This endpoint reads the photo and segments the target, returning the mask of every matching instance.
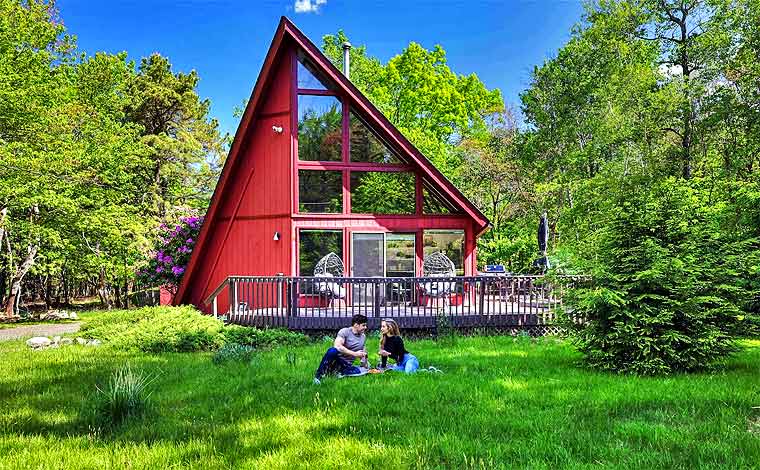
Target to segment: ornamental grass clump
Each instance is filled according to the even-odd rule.
[[[104,388],[97,387],[96,407],[98,415],[105,424],[117,426],[132,418],[142,416],[148,408],[151,393],[148,388],[157,379],[158,375],[146,375],[141,372],[134,370],[128,365],[113,372]]]
[[[219,365],[231,362],[246,363],[250,363],[252,360],[256,351],[254,347],[235,343],[231,343],[225,345],[215,352],[212,361],[215,365]]]

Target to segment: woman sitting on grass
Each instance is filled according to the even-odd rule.
[[[396,365],[392,367],[392,370],[402,371],[408,374],[414,373],[419,367],[419,363],[417,358],[405,349],[403,340],[400,335],[400,330],[396,322],[390,319],[386,319],[381,322],[381,331],[380,348],[379,353],[382,359],[382,368],[386,368],[387,364],[387,358],[389,357],[395,361]]]

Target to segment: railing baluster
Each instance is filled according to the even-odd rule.
[[[407,328],[434,325],[437,315],[444,316],[454,328],[469,328],[474,326],[545,327],[556,323],[556,309],[564,307],[563,300],[568,291],[589,280],[584,276],[561,276],[552,284],[543,276],[524,275],[488,276],[352,278],[286,277],[279,274],[275,276],[228,276],[204,302],[211,306],[215,318],[221,318],[219,299],[226,287],[229,301],[227,312],[228,322],[256,326],[283,326],[302,329],[325,328],[357,313],[362,313],[371,318],[390,317],[408,321]]]
[[[251,286],[249,290],[251,298],[248,307],[252,325],[257,326],[261,324],[263,318],[266,324],[267,320],[266,301],[264,293],[265,279],[258,279],[254,278],[249,281]]]

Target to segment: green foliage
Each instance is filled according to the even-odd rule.
[[[462,162],[453,150],[455,144],[462,139],[488,136],[485,116],[505,109],[500,90],[488,90],[475,74],[467,75],[458,75],[449,68],[443,47],[437,44],[431,51],[412,41],[402,52],[383,64],[375,58],[369,57],[364,46],[354,47],[351,53],[351,80],[384,114],[388,119],[448,177],[452,178]],[[342,43],[349,38],[340,30],[336,35],[328,35],[323,38],[323,50],[336,66],[342,66]]]
[[[254,347],[247,345],[243,345],[235,343],[228,343],[215,352],[212,358],[212,362],[217,365],[219,365],[230,362],[250,363],[256,351]]]
[[[591,366],[606,370],[642,374],[663,374],[701,369],[719,361],[736,349],[734,337],[743,316],[740,303],[743,295],[739,280],[746,255],[746,244],[723,239],[716,225],[715,215],[700,205],[699,192],[672,178],[661,182],[645,180],[627,180],[615,191],[602,187],[609,199],[599,222],[603,228],[594,236],[587,269],[593,276],[592,286],[578,288],[569,300],[568,321],[576,343]]]
[[[194,70],[188,73],[174,72],[168,59],[156,53],[142,59],[129,85],[128,91],[131,99],[125,110],[127,118],[141,128],[141,142],[145,147],[145,162],[141,176],[148,189],[147,195],[152,199],[149,208],[156,217],[165,217],[172,214],[178,206],[205,209],[208,204],[223,157],[223,149],[217,121],[208,117],[211,101],[198,96],[196,89],[200,78]]]
[[[309,343],[309,338],[303,334],[282,329],[263,329],[233,325],[227,325],[222,331],[222,335],[226,344],[238,344],[251,346],[257,349],[265,349],[283,346],[292,347],[303,345]]]
[[[608,370],[650,374],[694,370],[718,362],[733,350],[733,337],[757,334],[760,260],[759,180],[760,163],[757,103],[758,61],[757,19],[760,13],[758,0],[695,2],[683,10],[678,2],[638,2],[621,0],[588,4],[586,15],[556,56],[534,70],[531,86],[520,96],[528,127],[514,142],[519,147],[514,154],[530,184],[524,200],[509,203],[518,210],[521,202],[549,211],[553,248],[568,271],[593,274],[593,285],[574,292],[571,317],[585,320],[583,325],[574,324],[575,340],[591,365]],[[524,212],[533,226],[538,210]]]
[[[210,351],[218,348],[225,342],[222,333],[223,326],[221,322],[190,307],[149,307],[128,311],[117,311],[104,313],[89,321],[82,328],[82,334],[89,338],[97,338],[117,349],[155,353],[166,352]]]
[[[146,375],[138,371],[134,371],[128,364],[111,374],[107,384],[102,388],[96,386],[97,393],[94,400],[96,411],[101,422],[107,426],[118,426],[132,418],[141,417],[149,407],[149,400],[151,393],[148,388],[159,377],[155,375]]]
[[[174,73],[168,60],[156,54],[141,61],[139,67],[127,60],[127,54],[75,54],[75,41],[67,34],[53,3],[31,1],[1,0],[0,5],[0,203],[0,211],[7,210],[0,232],[9,234],[10,253],[4,245],[0,259],[0,276],[7,274],[19,287],[24,279],[35,278],[52,295],[69,296],[72,283],[96,282],[102,302],[110,307],[114,302],[114,283],[124,287],[148,253],[153,232],[163,217],[173,218],[176,213],[185,213],[188,207],[206,208],[221,160],[222,143],[215,121],[208,117],[210,102],[199,99],[196,89],[199,78],[196,73]],[[0,300],[6,297],[4,276]]]
[[[225,326],[219,321],[188,306],[178,307],[147,307],[131,310],[120,310],[100,313],[87,320],[80,330],[83,337],[99,339],[107,345],[120,350],[139,351],[150,353],[175,352],[214,351],[225,345],[238,345],[249,346],[258,350],[283,346],[292,347],[306,344],[310,341],[306,335],[282,329],[262,329],[232,325]]]
[[[190,260],[193,248],[198,238],[203,221],[201,217],[183,217],[175,224],[161,224],[159,228],[161,232],[154,248],[155,254],[150,260],[147,267],[138,272],[138,279],[146,282],[150,285],[178,287],[186,268]]]

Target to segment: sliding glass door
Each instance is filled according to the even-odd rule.
[[[404,233],[370,233],[354,232],[352,236],[351,275],[355,277],[413,277],[415,273],[416,260],[415,255],[415,235]],[[388,295],[395,297],[399,296],[399,292],[374,292],[374,286],[370,283],[358,285],[354,288],[354,302],[364,305],[372,305],[376,295],[382,303]]]

